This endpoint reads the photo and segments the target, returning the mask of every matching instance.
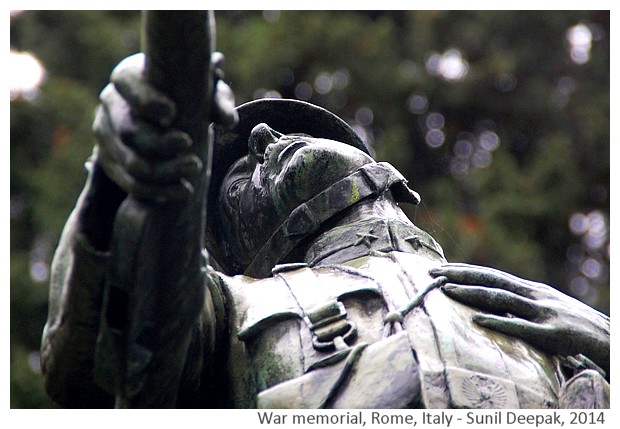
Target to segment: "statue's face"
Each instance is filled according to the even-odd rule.
[[[306,135],[283,135],[261,123],[253,130],[248,142],[249,154],[239,159],[229,170],[220,189],[220,204],[221,225],[229,242],[230,249],[243,265],[247,265],[256,253],[274,231],[290,214],[294,209],[334,183],[352,173],[365,164],[375,162],[370,156],[355,147],[331,140],[314,138]]]

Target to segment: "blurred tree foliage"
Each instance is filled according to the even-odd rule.
[[[407,209],[411,218],[440,241],[449,260],[484,264],[548,283],[609,313],[609,206],[610,20],[608,11],[218,11],[218,48],[226,55],[226,74],[239,103],[267,95],[303,99],[328,108],[352,124],[382,160],[391,161],[423,196],[422,206]],[[11,407],[53,407],[42,390],[38,361],[39,340],[46,316],[49,264],[63,225],[81,189],[85,177],[83,164],[94,144],[90,129],[98,95],[117,61],[139,50],[140,14],[133,11],[28,11],[11,17],[11,50],[35,54],[46,70],[46,79],[36,92],[11,98],[10,184],[11,212]]]

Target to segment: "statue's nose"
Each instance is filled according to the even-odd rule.
[[[282,135],[282,134],[274,130],[264,123],[260,123],[252,129],[248,142],[249,153],[261,164],[264,160],[264,153],[266,148],[269,144],[276,143]]]

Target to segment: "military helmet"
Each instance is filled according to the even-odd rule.
[[[206,247],[219,269],[228,274],[238,274],[226,256],[222,247],[223,238],[218,231],[219,216],[218,203],[218,194],[224,178],[232,164],[240,158],[248,154],[248,139],[254,127],[261,123],[265,123],[278,132],[285,134],[303,133],[318,138],[330,139],[348,144],[370,155],[370,150],[350,126],[342,119],[325,109],[307,102],[290,99],[274,99],[266,98],[245,103],[236,108],[240,120],[232,130],[216,124],[211,178],[208,193],[208,200],[206,234]]]

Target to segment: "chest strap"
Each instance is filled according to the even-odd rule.
[[[286,283],[296,300],[304,315],[303,319],[313,335],[312,342],[314,349],[321,352],[348,352],[349,346],[356,338],[357,330],[355,323],[347,319],[347,312],[342,302],[325,288],[316,274],[304,264],[287,264],[277,266],[273,271],[274,275],[281,277]]]

